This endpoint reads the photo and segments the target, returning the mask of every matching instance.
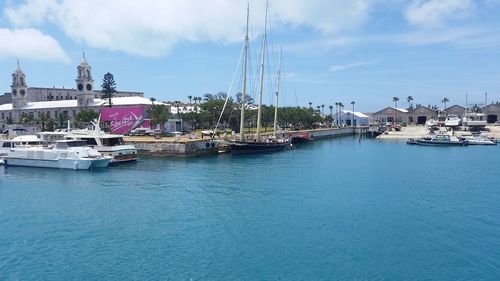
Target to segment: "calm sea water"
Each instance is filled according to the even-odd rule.
[[[183,159],[146,159],[96,172],[0,167],[0,280],[500,280],[500,147],[441,148],[408,146],[402,143],[349,138],[314,142],[287,152],[247,157],[224,155]]]

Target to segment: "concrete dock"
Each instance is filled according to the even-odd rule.
[[[133,144],[137,148],[140,155],[145,156],[153,156],[157,157],[168,156],[194,156],[206,154],[217,153],[218,146],[225,142],[223,136],[212,139],[208,137],[201,138],[199,135],[184,135],[175,137],[166,137],[156,138],[152,136],[126,136],[124,139],[127,144]],[[292,131],[283,132],[288,138],[299,137],[305,140],[313,140],[351,135],[355,134],[355,129],[351,127],[343,128],[325,128],[308,130]],[[253,136],[249,133],[248,137]],[[269,132],[262,135],[270,134]]]

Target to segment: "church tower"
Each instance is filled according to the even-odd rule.
[[[27,91],[26,79],[25,75],[21,69],[19,65],[19,60],[17,63],[17,68],[12,75],[12,83],[11,87],[12,99],[12,103],[13,109],[21,109],[27,106],[28,102]]]
[[[77,88],[77,94],[78,106],[92,106],[94,103],[94,99],[95,95],[93,91],[93,82],[91,70],[91,67],[86,60],[85,53],[83,53],[82,61],[80,63],[77,68],[78,72],[77,78],[75,79]]]

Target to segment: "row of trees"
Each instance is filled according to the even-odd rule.
[[[179,114],[178,118],[180,118],[191,125],[191,129],[213,129],[218,120],[227,97],[225,93],[221,92],[214,95],[210,94],[205,94],[202,103],[197,104],[200,110]],[[280,127],[287,128],[312,128],[324,123],[332,123],[332,116],[323,117],[318,110],[313,110],[312,107],[308,108],[300,107],[279,107],[278,120]],[[241,94],[236,94],[236,100],[229,98],[225,109],[221,119],[222,123],[226,124],[231,130],[238,131],[240,124],[241,105],[243,103]],[[261,118],[263,127],[265,131],[273,125],[275,106],[263,105]],[[256,127],[257,110],[245,110],[245,127],[249,129]],[[251,97],[246,97],[244,104],[247,109],[252,108],[253,100]]]
[[[26,125],[40,125],[42,130],[43,131],[47,130],[52,131],[56,128],[60,128],[65,127],[69,119],[67,115],[61,112],[54,118],[50,118],[46,112],[42,112],[39,116],[35,117],[35,116],[22,113],[18,120],[14,120],[13,118],[9,117],[6,118],[6,124],[12,124],[16,123]],[[72,126],[74,127],[81,128],[86,124],[98,118],[99,114],[95,111],[91,109],[82,109],[75,117],[75,121]]]
[[[420,105],[421,104],[416,104],[416,106],[414,106],[412,102],[415,99],[411,96],[407,96],[406,100],[408,104],[407,110],[412,110]],[[448,109],[447,108],[447,104],[450,100],[446,97],[442,97],[444,98],[440,101],[444,104],[444,110]],[[396,109],[397,107],[397,102],[400,100],[399,97],[394,96],[392,100],[394,103]],[[426,107],[436,110],[438,110],[438,106],[436,105],[430,105],[430,104]]]

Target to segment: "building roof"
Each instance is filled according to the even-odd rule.
[[[60,100],[52,101],[32,102],[28,102],[28,105],[21,110],[40,110],[44,109],[67,108],[78,107],[78,101],[73,99],[74,100]],[[112,98],[112,105],[115,106],[138,105],[151,105],[151,101],[147,98],[135,96],[129,97],[118,97]],[[94,103],[92,106],[98,107],[100,106],[104,106],[108,104],[107,100],[98,99],[94,99]],[[0,111],[7,111],[12,110],[12,103],[0,105]],[[154,103],[163,105],[165,103],[159,102]]]
[[[402,113],[407,113],[409,112],[405,109],[391,107],[387,107],[383,109],[373,113],[373,115],[376,115],[381,113],[387,110],[396,110]]]
[[[352,113],[354,112],[352,111],[346,110],[342,110],[343,113],[346,114],[352,114],[357,117],[362,118],[367,118],[370,116],[363,114],[365,113],[357,112]]]

